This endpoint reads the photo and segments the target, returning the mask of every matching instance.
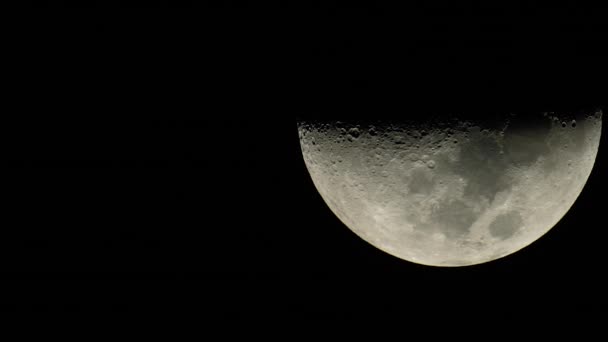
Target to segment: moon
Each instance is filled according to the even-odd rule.
[[[602,112],[598,110],[579,114],[539,113],[531,117],[512,114],[505,115],[495,120],[429,119],[423,122],[386,120],[372,121],[298,120],[298,130],[304,161],[315,186],[328,206],[343,223],[361,238],[379,249],[404,260],[424,265],[453,267],[484,263],[507,256],[531,244],[550,230],[566,214],[581,192],[594,166],[601,135]]]

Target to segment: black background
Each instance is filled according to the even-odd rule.
[[[91,8],[79,9],[67,1],[36,4],[34,10],[6,25],[5,103],[1,128],[4,142],[3,225],[0,241],[2,273],[11,280],[55,279],[68,289],[100,287],[94,305],[115,310],[155,307],[161,303],[189,308],[204,308],[221,317],[264,313],[346,316],[381,313],[405,315],[470,312],[502,313],[557,312],[573,305],[586,317],[604,306],[605,228],[603,216],[607,149],[602,147],[587,186],[566,216],[549,234],[518,253],[486,264],[462,268],[437,268],[412,264],[390,256],[359,239],[330,212],[312,184],[302,159],[296,128],[296,116],[344,117],[421,116],[430,114],[559,111],[583,110],[606,105],[606,37],[608,31],[600,8],[532,2],[487,5],[465,2],[455,5],[427,2],[399,7],[346,5],[332,2],[303,6],[270,5],[258,7],[223,3],[203,8],[186,3],[148,2],[140,6],[101,1]],[[17,307],[81,309],[91,305],[87,300],[63,300],[45,292],[40,302],[25,304],[17,299]],[[192,279],[187,291],[150,289],[152,280]]]

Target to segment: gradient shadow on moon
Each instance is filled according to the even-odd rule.
[[[530,119],[511,115],[489,122],[452,119],[418,122],[380,121],[376,122],[299,120],[298,129],[304,159],[314,184],[329,207],[345,225],[366,241],[389,254],[415,263],[437,266],[461,266],[483,263],[509,255],[527,246],[549,231],[567,212],[581,192],[592,170],[600,142],[602,112],[597,111],[582,115],[543,113]]]

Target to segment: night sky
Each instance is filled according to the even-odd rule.
[[[93,279],[86,286],[103,283],[120,294],[124,285],[132,295],[108,302],[98,299],[96,304],[112,309],[154,306],[138,292],[157,279],[193,279],[187,289],[197,293],[186,306],[206,305],[219,315],[231,317],[267,311],[308,315],[358,316],[359,311],[413,315],[406,307],[430,313],[463,305],[473,311],[494,307],[519,308],[540,312],[568,304],[578,305],[582,313],[600,309],[605,298],[606,226],[604,219],[607,163],[606,146],[602,141],[594,170],[577,202],[560,223],[541,239],[517,253],[490,263],[463,268],[436,268],[413,264],[388,255],[360,239],[334,216],[315,189],[305,167],[297,136],[296,117],[422,117],[436,115],[587,110],[607,105],[607,27],[597,9],[543,4],[484,7],[477,6],[411,5],[407,8],[356,8],[327,3],[319,6],[254,8],[231,6],[210,10],[183,4],[189,10],[166,9],[166,2],[147,6],[164,8],[117,10],[119,4],[99,2],[99,9],[50,12],[43,9],[10,25],[6,69],[8,83],[2,125],[4,170],[1,263],[6,279],[53,279],[73,287],[76,280]],[[86,303],[53,299],[49,307],[86,308]],[[160,296],[154,301],[172,305],[173,296]],[[68,2],[50,2],[49,7],[71,7]],[[47,308],[43,303],[19,305]]]

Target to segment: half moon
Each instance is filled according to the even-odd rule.
[[[374,122],[302,120],[297,123],[304,160],[314,183],[325,202],[343,223],[364,240],[389,254],[415,263],[437,266],[461,266],[483,263],[509,255],[527,246],[549,231],[566,213],[580,194],[592,170],[600,142],[602,112],[598,111],[582,115],[567,115],[551,113],[540,113],[531,120],[512,115],[490,122],[474,122],[455,119],[423,122],[389,121]]]

